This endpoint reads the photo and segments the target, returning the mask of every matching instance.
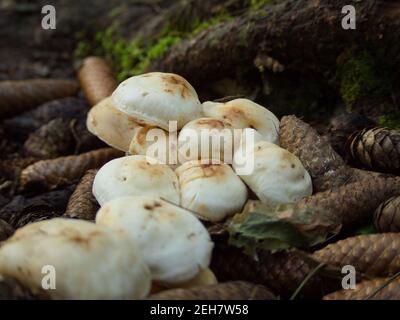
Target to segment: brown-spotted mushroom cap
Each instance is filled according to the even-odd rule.
[[[224,120],[229,122],[233,127],[238,129],[251,128],[255,129],[263,136],[266,141],[276,144],[279,144],[279,120],[274,114],[264,107],[247,99],[236,99],[225,103],[211,102],[205,102],[202,104],[204,116]]]
[[[243,182],[234,172],[231,167],[225,164],[203,164],[200,160],[187,162],[176,169],[180,185],[181,195],[181,206],[195,212],[207,220],[215,222],[220,221],[230,215],[240,212],[247,199],[247,190],[246,186]]]
[[[89,111],[86,124],[89,131],[110,146],[125,152],[129,150],[130,143],[135,134],[136,130],[142,128],[133,118],[112,107],[111,102],[111,98],[109,97],[97,104]]]
[[[34,292],[55,299],[141,299],[147,296],[151,285],[151,277],[149,269],[143,261],[138,249],[128,244],[129,240],[124,237],[113,232],[107,228],[86,221],[57,218],[30,224],[17,230],[15,234],[3,244],[0,250],[0,274],[6,277],[13,278]],[[43,288],[43,280],[47,285],[52,286],[52,281],[46,282],[45,275],[51,276],[53,272],[55,289]]]
[[[178,157],[179,163],[184,163],[193,160],[213,160],[217,162],[222,162],[231,163],[233,158],[235,147],[240,141],[240,134],[236,134],[229,122],[222,120],[211,118],[200,118],[192,121],[185,125],[180,132],[178,138]]]
[[[154,280],[167,283],[178,283],[186,281],[197,275],[199,271],[209,266],[213,244],[207,231],[201,222],[190,212],[182,208],[154,197],[121,197],[105,204],[98,212],[96,218],[96,223],[110,228],[116,231],[120,231],[129,237],[134,245],[141,249],[143,258],[149,266]]]
[[[247,185],[258,197],[262,201],[269,204],[293,203],[297,202],[303,198],[312,194],[312,186],[311,177],[297,157],[286,150],[281,148],[274,144],[264,141],[259,141],[254,144],[254,148],[247,148],[243,151],[243,145],[236,151],[233,166],[238,173],[238,164],[242,159],[238,159],[239,154],[244,156],[245,161],[249,161],[252,166],[251,174],[239,175]]]
[[[129,153],[133,155],[144,155],[156,159],[162,164],[166,164],[175,169],[178,163],[177,148],[177,138],[176,133],[170,133],[162,129],[155,127],[141,127],[136,130],[129,147]]]
[[[104,165],[98,172],[95,177],[92,190],[95,197],[101,206],[105,203],[116,198],[123,196],[145,195],[158,197],[179,205],[180,201],[179,183],[176,175],[172,169],[167,165],[163,164],[158,164],[156,160],[142,155],[134,155],[115,159]]]
[[[113,106],[119,110],[135,118],[140,124],[157,126],[165,130],[169,130],[169,121],[177,121],[178,129],[182,128],[186,123],[201,116],[202,110],[200,101],[194,88],[182,77],[176,74],[166,73],[154,72],[132,77],[122,82],[114,92],[112,96]]]

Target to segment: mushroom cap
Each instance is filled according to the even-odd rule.
[[[175,168],[178,163],[177,150],[177,138],[176,133],[170,133],[162,129],[155,127],[141,127],[136,130],[129,147],[129,153],[133,155],[145,155],[153,158],[159,161],[160,163],[169,165],[171,168]]]
[[[135,118],[140,123],[157,126],[169,131],[169,121],[177,121],[178,129],[182,128],[186,123],[201,116],[202,110],[200,101],[194,88],[182,77],[177,74],[154,72],[132,77],[122,82],[114,92],[112,98],[114,107],[123,112]]]
[[[134,155],[115,159],[105,164],[98,172],[95,177],[92,190],[93,194],[101,206],[105,203],[118,197],[127,196],[144,195],[162,198],[176,204],[180,204],[180,196],[178,179],[175,173],[168,165],[162,164],[158,164],[157,160],[141,155]]]
[[[208,117],[225,120],[231,123],[233,127],[238,129],[251,128],[255,129],[263,136],[265,140],[272,143],[279,144],[279,127],[280,123],[278,119],[274,114],[264,107],[248,99],[235,99],[226,103],[208,102],[204,102],[202,106],[204,115]]]
[[[215,222],[220,221],[230,215],[240,212],[247,199],[247,190],[246,186],[243,182],[234,172],[231,167],[225,164],[202,164],[201,160],[187,162],[176,169],[180,185],[181,195],[181,206],[197,213],[202,217],[208,220]]]
[[[106,203],[98,212],[96,218],[96,223],[124,233],[129,237],[135,245],[141,249],[143,257],[150,269],[154,280],[167,283],[179,283],[191,279],[198,274],[200,270],[208,267],[210,262],[213,244],[207,231],[203,225],[191,212],[162,200],[152,197],[135,196],[137,197],[122,197]]]
[[[231,163],[233,158],[235,147],[240,141],[240,131],[235,134],[234,129],[228,121],[211,118],[199,118],[187,123],[180,132],[178,138],[178,157],[179,163],[183,163],[194,160],[209,160],[213,159],[215,163],[220,162],[224,162]]]
[[[135,119],[114,108],[111,103],[111,98],[108,97],[97,104],[89,111],[86,124],[89,131],[110,146],[125,152],[127,152],[132,139],[137,129],[142,127],[135,121]]]
[[[107,228],[86,221],[55,218],[57,219],[48,220],[30,224],[20,229],[7,241],[0,247],[0,272],[3,276],[17,279],[22,284],[36,293],[42,293],[54,299],[142,299],[148,295],[151,284],[151,276],[148,268],[137,249],[127,244],[128,240],[124,237],[114,233]],[[42,283],[47,283],[45,277],[51,274],[51,269],[46,271],[45,266],[54,267],[56,288],[47,290],[43,288]]]
[[[311,177],[297,157],[288,151],[266,141],[261,141],[254,143],[254,149],[242,151],[242,145],[237,151],[234,158],[233,168],[238,172],[237,168],[238,164],[237,157],[239,152],[243,152],[245,156],[245,161],[254,161],[252,173],[248,175],[240,175],[249,188],[257,195],[260,200],[266,203],[274,205],[274,204],[291,203],[297,202],[303,198],[312,194],[312,184]]]

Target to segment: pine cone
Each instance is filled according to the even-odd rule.
[[[373,293],[382,286],[389,280],[385,279],[379,279],[367,280],[360,283],[356,285],[356,289],[345,289],[329,294],[324,297],[324,300],[363,300],[367,299],[376,300],[400,300],[400,278],[398,277],[385,287],[375,294]]]
[[[400,178],[379,178],[373,177],[361,181],[348,184],[334,190],[330,190],[316,194],[306,198],[299,202],[299,206],[308,206],[323,209],[330,213],[334,216],[339,218],[344,228],[347,228],[367,222],[372,222],[373,217],[373,213],[380,204],[387,199],[396,195],[400,194]]]
[[[331,119],[329,127],[326,134],[328,141],[335,151],[342,156],[345,156],[345,148],[346,142],[349,136],[353,133],[361,130],[375,125],[375,122],[368,118],[362,115],[354,113],[343,113],[336,116]]]
[[[97,57],[89,57],[84,60],[82,65],[78,73],[78,78],[81,86],[90,105],[93,106],[101,101],[111,95],[117,86],[117,83],[113,76],[112,71],[107,63],[103,58]]]
[[[245,254],[239,249],[222,244],[217,243],[214,249],[213,254],[212,262],[210,267],[220,281],[242,280],[262,284],[271,289],[280,296],[284,297],[288,297],[292,295],[308,275],[318,266],[318,262],[313,262],[295,253],[289,252],[282,252],[272,253],[265,251],[259,253],[257,260]],[[321,297],[325,294],[339,288],[340,284],[340,280],[324,275],[320,272],[312,277],[305,285],[301,291],[299,296],[314,297]]]
[[[33,189],[43,189],[51,190],[64,185],[67,185],[79,180],[88,169],[98,168],[107,162],[123,155],[120,151],[110,148],[106,148],[89,152],[74,156],[69,156],[48,160],[39,161],[29,166],[22,171],[20,177],[20,185],[21,191],[27,191]]]
[[[313,181],[314,191],[319,192],[334,188],[343,185],[351,179],[351,172],[342,159],[333,149],[325,139],[319,135],[315,129],[294,116],[286,116],[281,119],[280,128],[280,143],[282,147],[297,156],[311,176]]]
[[[221,283],[213,285],[196,287],[188,289],[177,289],[167,290],[150,296],[149,300],[277,300],[273,293],[263,286],[241,281],[233,281],[231,282]]]
[[[53,191],[35,196],[31,197],[25,197],[20,195],[16,196],[8,203],[3,207],[0,208],[0,219],[4,220],[16,229],[24,225],[38,220],[42,220],[46,218],[53,218],[63,214],[67,205],[69,199],[74,189],[74,185],[64,189]]]
[[[74,149],[74,139],[70,127],[70,121],[60,118],[58,118],[51,121],[31,134],[24,144],[24,151],[29,155],[44,159],[54,158],[72,153]]]
[[[398,174],[400,173],[400,133],[391,129],[380,127],[376,127],[371,129],[365,129],[351,136],[346,144],[347,151],[351,158],[360,163],[367,168],[377,171]]]
[[[88,170],[82,178],[70,199],[65,213],[64,215],[67,217],[85,220],[94,221],[99,206],[97,202],[92,193],[92,187],[94,179],[98,170]]]
[[[4,81],[0,82],[0,117],[4,117],[16,114],[36,107],[48,101],[75,95],[78,90],[78,85],[75,81],[69,80],[47,79],[35,79],[33,80],[18,80]]]
[[[10,237],[14,232],[14,228],[5,221],[1,219],[0,220],[0,241],[3,241]]]
[[[392,233],[382,234],[362,235],[346,239],[330,245],[320,250],[315,252],[312,256],[315,260],[332,265],[341,269],[344,265],[351,265],[355,267],[356,271],[372,276],[383,277],[390,276],[400,271],[400,234]]]
[[[396,196],[398,197],[393,197],[387,200],[380,205],[376,210],[374,214],[374,224],[377,229],[381,232],[400,232],[400,196]]]
[[[42,126],[57,118],[69,119],[85,117],[88,109],[85,100],[73,97],[70,97],[51,101],[31,110],[14,117],[4,120],[4,126],[9,136],[17,140],[25,141],[29,134],[38,129]]]
[[[375,176],[379,177],[382,174],[354,169],[346,165],[344,161],[332,148],[325,137],[321,137],[312,127],[294,116],[286,116],[281,119],[280,130],[280,140],[281,146],[297,156],[311,176],[313,181],[314,192],[320,192],[336,188],[352,182],[361,181]]]

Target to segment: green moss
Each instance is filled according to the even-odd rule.
[[[118,24],[113,24],[108,28],[96,33],[92,42],[84,41],[80,41],[77,46],[75,52],[75,57],[80,58],[93,54],[105,57],[112,65],[119,82],[131,76],[143,73],[151,63],[151,62],[164,55],[169,49],[169,48],[185,39],[191,38],[200,32],[222,22],[232,19],[231,16],[225,13],[221,13],[207,20],[194,20],[189,30],[184,32],[172,28],[171,24],[167,25],[161,33],[161,36],[152,43],[146,45],[139,39],[135,39],[128,41],[122,38],[118,32]]]
[[[363,100],[364,98],[377,99],[386,95],[390,90],[390,83],[379,75],[378,68],[374,59],[367,51],[354,56],[349,56],[339,68],[340,78],[340,89],[341,97],[350,111],[356,103]]]
[[[189,36],[194,36],[203,31],[211,27],[221,23],[229,21],[233,19],[233,17],[225,13],[224,13],[217,16],[213,17],[208,20],[203,21],[199,21],[194,25],[192,30],[189,34]]]
[[[386,106],[384,110],[385,114],[379,117],[378,120],[379,125],[393,129],[398,130],[400,130],[400,110],[397,108],[393,106]]]

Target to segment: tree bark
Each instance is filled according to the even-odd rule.
[[[366,0],[356,4],[356,30],[344,30],[340,24],[345,14],[341,14],[342,8],[350,2],[342,0],[285,0],[260,12],[250,12],[231,21],[214,26],[192,38],[175,45],[161,58],[153,62],[148,69],[177,73],[185,77],[195,85],[201,85],[202,81],[240,75],[246,69],[255,69],[254,61],[261,56],[271,57],[288,69],[303,72],[316,72],[326,76],[336,68],[337,59],[347,49],[368,46],[385,50],[386,62],[396,67],[400,65],[399,33],[400,29],[400,3],[396,1]]]

